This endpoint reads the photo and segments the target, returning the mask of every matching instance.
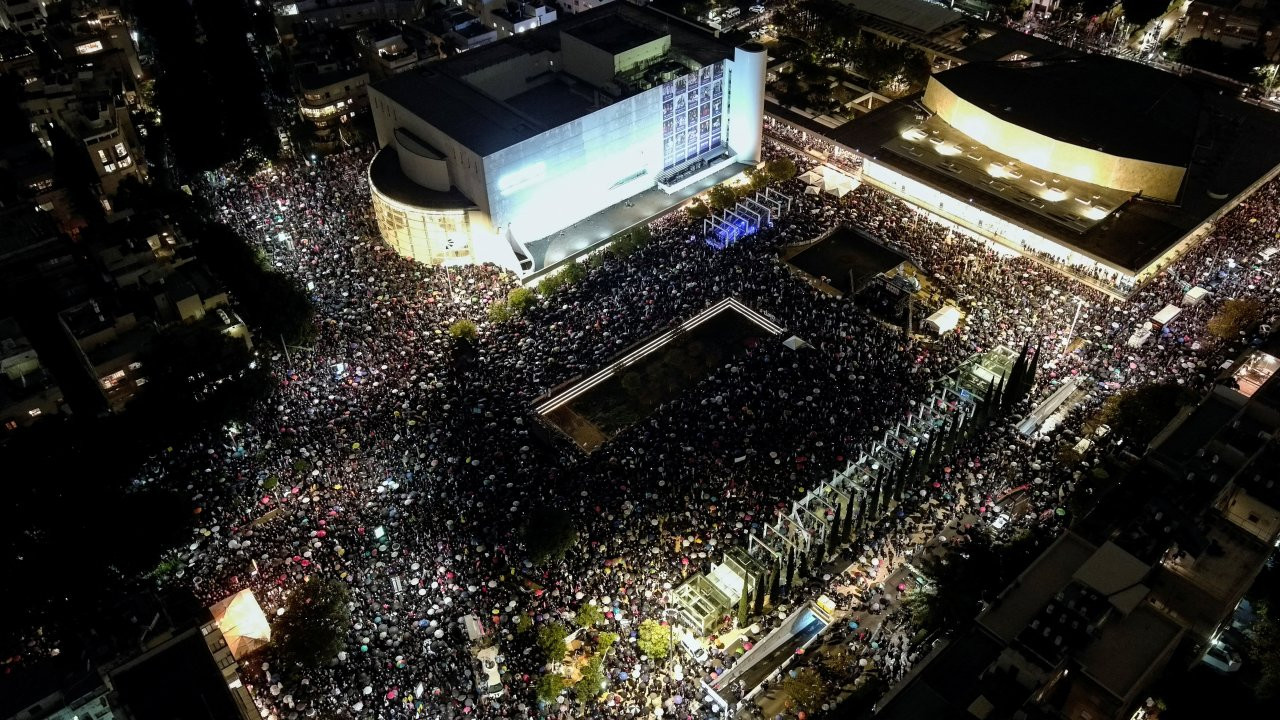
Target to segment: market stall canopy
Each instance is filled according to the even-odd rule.
[[[220,601],[210,608],[214,621],[223,635],[232,656],[238,660],[255,650],[269,644],[271,635],[269,623],[252,591],[245,589]]]
[[[933,330],[939,335],[943,335],[955,329],[959,322],[961,317],[961,312],[956,306],[950,305],[945,305],[925,320],[925,326]]]

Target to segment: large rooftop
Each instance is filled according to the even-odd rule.
[[[964,17],[961,13],[944,5],[920,0],[840,0],[844,4],[858,11],[878,16],[919,32],[928,33],[957,21]]]
[[[564,32],[611,54],[617,55],[663,37],[665,33],[615,15],[599,18],[565,29]]]
[[[369,177],[376,190],[391,200],[405,205],[421,207],[429,207],[440,210],[463,210],[476,207],[475,203],[455,189],[445,192],[435,191],[413,182],[402,171],[397,153],[393,147],[389,145],[376,153],[369,167]]]
[[[422,71],[399,74],[376,85],[376,89],[415,115],[423,118],[439,130],[481,156],[486,156],[539,134],[549,128],[529,116],[477,89],[463,80],[448,74],[445,64],[432,64]]]
[[[1181,77],[1142,64],[1100,55],[1087,55],[1082,57],[1001,62],[968,63],[936,75],[935,80],[961,97],[1002,120],[1062,141],[1127,158],[1184,166],[1190,158],[1201,109],[1200,94]]]
[[[546,73],[530,78],[526,90],[501,100],[466,79],[480,71],[525,57],[559,52],[562,31],[609,52],[621,52],[665,35],[671,36],[671,51],[701,66],[732,58],[733,48],[694,26],[683,24],[655,11],[620,1],[575,15],[429,65],[420,70],[400,74],[370,86],[483,157],[600,109],[593,104],[576,100],[564,85],[546,81]],[[527,74],[531,65],[523,64],[513,70]],[[557,61],[550,72],[561,73],[563,64]]]
[[[1200,94],[1202,109],[1192,145],[1195,149],[1177,205],[1136,198],[1086,230],[1068,229],[1062,222],[1006,197],[995,188],[965,181],[955,173],[934,168],[894,151],[887,145],[900,141],[902,134],[920,123],[917,95],[873,111],[834,130],[809,127],[848,149],[862,154],[877,162],[956,197],[967,199],[975,206],[1113,267],[1136,273],[1214,215],[1225,211],[1234,199],[1273,171],[1280,161],[1280,115],[1219,92],[1217,87],[1191,84]]]

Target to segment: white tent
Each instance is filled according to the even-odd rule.
[[[1184,295],[1183,300],[1184,306],[1188,307],[1192,307],[1203,301],[1209,292],[1203,287],[1196,286],[1187,291]]]
[[[222,600],[209,608],[215,623],[222,633],[233,658],[239,660],[253,651],[268,644],[271,636],[270,625],[252,591],[245,589]]]
[[[939,335],[943,335],[955,329],[961,318],[961,312],[955,305],[945,305],[927,318],[924,323],[925,326],[931,329]]]
[[[810,185],[805,188],[804,193],[806,195],[817,195],[821,193],[820,186],[816,185]]]
[[[807,184],[816,184],[822,180],[822,176],[817,172],[810,170],[800,175],[798,179]]]
[[[1178,307],[1170,304],[1165,306],[1151,318],[1156,327],[1162,327],[1173,321],[1179,315],[1182,310]]]
[[[783,344],[786,347],[793,350],[797,350],[803,347],[809,347],[808,343],[797,336],[793,335],[785,340]]]
[[[821,167],[822,173],[821,179],[824,191],[832,194],[841,197],[855,189],[860,183],[854,178],[829,166],[825,165]]]
[[[1144,325],[1136,329],[1132,335],[1128,339],[1126,343],[1128,347],[1135,348],[1139,348],[1146,344],[1150,338],[1152,333],[1149,328]]]

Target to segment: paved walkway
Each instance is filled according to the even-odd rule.
[[[692,197],[743,172],[751,166],[746,164],[734,163],[671,194],[654,187],[592,215],[552,235],[526,244],[533,260],[535,273],[554,266],[566,259],[597,247],[618,233],[640,224],[653,221],[676,209]]]

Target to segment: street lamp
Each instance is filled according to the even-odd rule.
[[[1074,335],[1076,326],[1079,318],[1080,312],[1085,303],[1081,297],[1075,297],[1077,305],[1069,331],[1065,340],[1061,354],[1065,356],[1069,348]]]

